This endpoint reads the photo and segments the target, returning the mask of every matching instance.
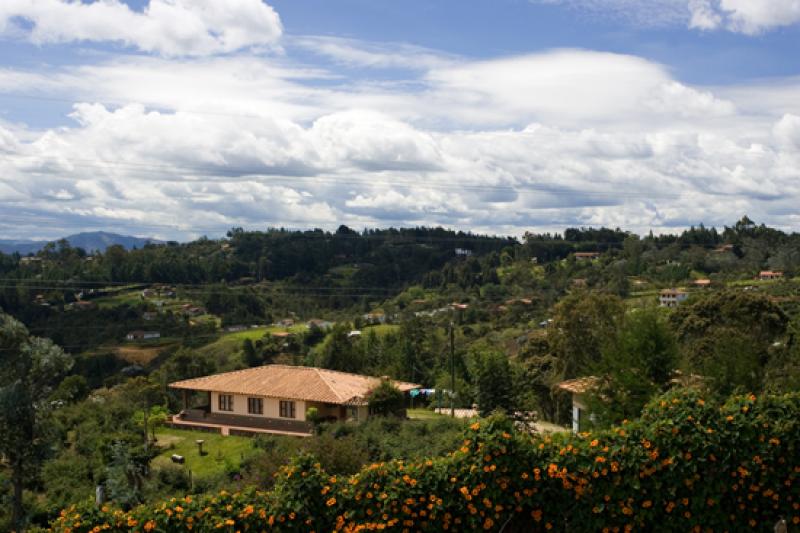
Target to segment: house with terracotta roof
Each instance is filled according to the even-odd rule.
[[[673,289],[665,289],[660,292],[659,297],[659,303],[661,307],[666,307],[673,308],[678,306],[688,298],[688,293],[681,289],[671,288]]]
[[[778,280],[783,278],[784,276],[783,272],[779,271],[761,271],[759,274],[759,279],[763,281],[770,280]]]
[[[598,252],[575,252],[573,257],[577,260],[593,260],[599,258],[601,254]]]
[[[172,425],[218,431],[224,434],[276,433],[303,436],[311,435],[312,425],[307,419],[308,408],[316,408],[317,416],[327,420],[345,420],[362,421],[369,417],[368,401],[370,393],[385,379],[312,367],[273,364],[170,383],[169,388],[182,391],[184,409],[172,418]],[[405,394],[421,385],[391,380],[392,384]],[[200,396],[202,405],[193,408],[192,396]]]
[[[576,433],[586,429],[587,421],[592,419],[591,413],[589,413],[586,398],[587,393],[598,386],[600,382],[600,378],[593,376],[588,376],[569,380],[558,383],[555,387],[558,390],[571,394],[572,400],[572,429]]]

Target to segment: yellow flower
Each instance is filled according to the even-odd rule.
[[[330,507],[336,504],[336,499],[335,497],[331,497],[331,498],[327,500],[326,504],[329,508]]]

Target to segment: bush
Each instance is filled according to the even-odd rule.
[[[756,398],[752,395],[735,397],[723,405],[711,406],[695,391],[672,391],[647,405],[641,420],[595,434],[536,436],[515,432],[511,420],[495,416],[470,425],[459,449],[444,457],[411,462],[395,461],[371,464],[347,479],[328,475],[311,455],[303,455],[279,473],[272,492],[260,493],[250,490],[141,506],[126,513],[113,509],[69,508],[53,525],[54,531],[82,533],[107,523],[112,531],[173,531],[191,522],[194,530],[261,530],[270,525],[279,531],[325,531],[383,527],[435,531],[446,529],[524,531],[552,529],[563,531],[690,530],[737,531],[766,530],[782,516],[795,526],[800,522],[800,393]]]

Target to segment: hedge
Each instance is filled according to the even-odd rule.
[[[88,506],[64,510],[51,526],[53,531],[67,533],[98,531],[336,531],[391,530],[594,531],[769,531],[783,517],[792,531],[800,522],[800,393],[777,396],[737,396],[720,406],[708,405],[697,391],[677,390],[660,397],[646,407],[640,420],[594,434],[539,436],[515,431],[511,420],[495,416],[475,422],[465,433],[462,447],[446,456],[413,463],[395,461],[370,465],[352,477],[338,479],[325,473],[311,456],[299,456],[279,474],[272,492],[247,491],[175,499],[126,511]]]

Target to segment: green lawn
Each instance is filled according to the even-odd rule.
[[[245,457],[255,453],[252,439],[248,437],[228,436],[205,432],[167,428],[160,428],[156,433],[158,444],[162,449],[161,453],[154,459],[153,464],[157,466],[172,464],[171,455],[175,454],[185,456],[185,467],[191,471],[193,476],[200,478],[223,474],[226,470],[226,463],[237,469]],[[203,448],[206,455],[200,457],[196,442],[199,438],[204,440]]]
[[[365,334],[370,331],[374,331],[378,336],[382,336],[387,334],[396,332],[400,330],[400,326],[392,324],[378,324],[380,325],[367,326],[362,329],[362,333]]]
[[[416,408],[414,409],[407,409],[407,414],[408,418],[412,419],[425,420],[438,418],[446,416],[435,412],[428,409],[420,408]]]

